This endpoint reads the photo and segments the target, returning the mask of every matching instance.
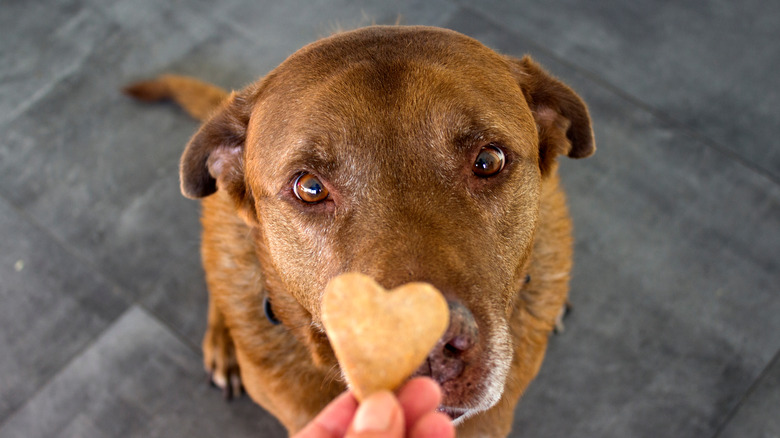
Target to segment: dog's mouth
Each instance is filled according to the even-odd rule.
[[[441,350],[445,352],[442,357],[436,357],[434,352],[418,369],[412,377],[424,376],[431,378],[441,386],[442,400],[436,411],[446,413],[456,426],[477,413],[488,409],[498,402],[502,394],[510,357],[504,349],[494,346],[479,347],[488,351],[474,351],[470,354],[453,354],[445,348]]]
[[[475,409],[471,406],[482,406],[484,402],[482,394],[478,394],[480,391],[476,394],[469,391],[463,391],[464,388],[482,386],[486,383],[483,379],[475,384],[465,382],[467,379],[457,378],[444,382],[438,382],[441,388],[442,394],[442,399],[441,403],[436,410],[447,415],[454,424],[457,425],[470,416],[484,409]]]
[[[466,414],[468,410],[466,409],[440,405],[436,410],[445,414],[450,417],[451,421],[456,422],[454,421],[458,420]]]

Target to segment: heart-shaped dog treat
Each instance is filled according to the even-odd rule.
[[[421,364],[448,327],[449,321],[449,312],[446,300],[436,288],[426,283],[410,283],[388,291],[369,277],[359,273],[347,273],[333,278],[327,286],[322,302],[322,320],[328,337],[343,371],[358,400],[362,400],[372,393],[381,390],[393,390],[406,380]]]

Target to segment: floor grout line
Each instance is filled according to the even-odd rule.
[[[612,83],[598,73],[581,67],[565,59],[552,50],[536,42],[533,38],[509,28],[497,20],[480,12],[457,0],[450,0],[458,4],[465,11],[470,14],[477,15],[486,21],[496,24],[505,32],[515,36],[540,53],[551,58],[568,68],[573,70],[602,87],[624,101],[646,112],[670,128],[690,138],[698,141],[709,148],[718,152],[752,172],[768,180],[776,186],[780,186],[780,178],[761,166],[743,158],[736,152],[720,144],[706,135],[698,131],[694,131],[677,122],[660,110]]]
[[[108,322],[105,328],[98,332],[81,348],[76,352],[58,369],[48,378],[18,406],[9,412],[7,416],[0,420],[0,433],[5,426],[17,413],[21,411],[44,390],[61,375],[75,362],[96,345],[100,339],[109,331],[116,326],[119,321],[135,309],[140,309],[167,331],[176,339],[184,345],[192,350],[197,354],[201,352],[200,347],[195,345],[181,335],[154,312],[140,302],[134,302],[113,319]]]
[[[162,317],[146,305],[143,301],[148,295],[146,294],[140,294],[136,297],[133,293],[123,286],[114,278],[106,273],[91,261],[83,256],[71,245],[63,239],[58,236],[50,229],[41,223],[31,214],[24,209],[17,205],[4,193],[0,190],[0,200],[6,203],[29,224],[43,233],[46,237],[51,239],[69,255],[88,270],[97,276],[100,280],[105,282],[111,288],[111,293],[121,300],[128,304],[128,308],[134,305],[139,305],[160,321],[165,321]],[[201,348],[191,342],[182,334],[167,324],[163,324],[173,332],[183,341],[188,345],[196,349]]]
[[[139,300],[136,304],[156,320],[164,327],[171,332],[172,335],[185,345],[192,349],[195,353],[201,354],[201,346],[192,342],[182,333],[172,325],[157,312],[144,303]],[[202,316],[204,320],[208,316],[204,313]]]
[[[21,403],[14,409],[10,411],[6,418],[0,420],[0,432],[11,419],[26,406],[40,393],[46,388],[74,362],[80,357],[94,346],[98,340],[109,330],[125,315],[135,306],[131,304],[112,320],[108,322],[105,328],[98,332],[66,361],[34,391]]]
[[[6,194],[0,191],[0,201],[4,202],[17,214],[31,226],[49,238],[67,254],[71,256],[76,262],[109,286],[110,292],[122,302],[126,303],[126,307],[115,318],[108,320],[105,328],[97,333],[66,361],[61,366],[21,403],[4,418],[0,420],[0,430],[21,410],[75,361],[95,345],[96,341],[108,330],[112,327],[125,315],[135,307],[141,309],[152,317],[178,340],[195,352],[200,354],[201,350],[200,346],[192,342],[182,333],[171,325],[155,311],[142,302],[147,294],[142,294],[136,298],[124,287],[119,284],[115,279],[105,273],[96,265],[84,257],[70,245],[42,224],[33,216],[24,209],[12,202]]]
[[[742,395],[737,403],[727,414],[724,420],[712,436],[712,438],[719,438],[733,419],[740,411],[750,397],[760,386],[762,381],[766,378],[774,367],[780,365],[780,349],[779,349],[761,372],[746,391]]]

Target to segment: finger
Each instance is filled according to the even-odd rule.
[[[345,392],[334,400],[303,429],[296,434],[294,438],[340,438],[345,435],[355,414],[358,404],[351,392]]]
[[[420,377],[411,380],[405,384],[403,388],[399,391],[398,399],[403,409],[407,427],[407,431],[424,415],[434,411],[439,405],[441,401],[441,390],[438,384],[430,378],[424,377]]]
[[[446,414],[439,412],[429,412],[423,416],[411,427],[407,436],[410,438],[455,438],[455,429],[450,419]]]
[[[353,422],[346,436],[348,438],[396,438],[403,437],[405,432],[403,412],[395,396],[391,393],[387,391],[382,391],[373,394],[363,401],[360,405],[354,417]]]

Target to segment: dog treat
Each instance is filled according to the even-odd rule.
[[[449,325],[449,312],[446,300],[436,288],[426,283],[410,283],[388,291],[369,277],[359,273],[346,273],[332,279],[326,289],[322,302],[322,319],[328,337],[343,371],[358,400],[362,400],[372,393],[381,390],[395,390],[420,366]]]

